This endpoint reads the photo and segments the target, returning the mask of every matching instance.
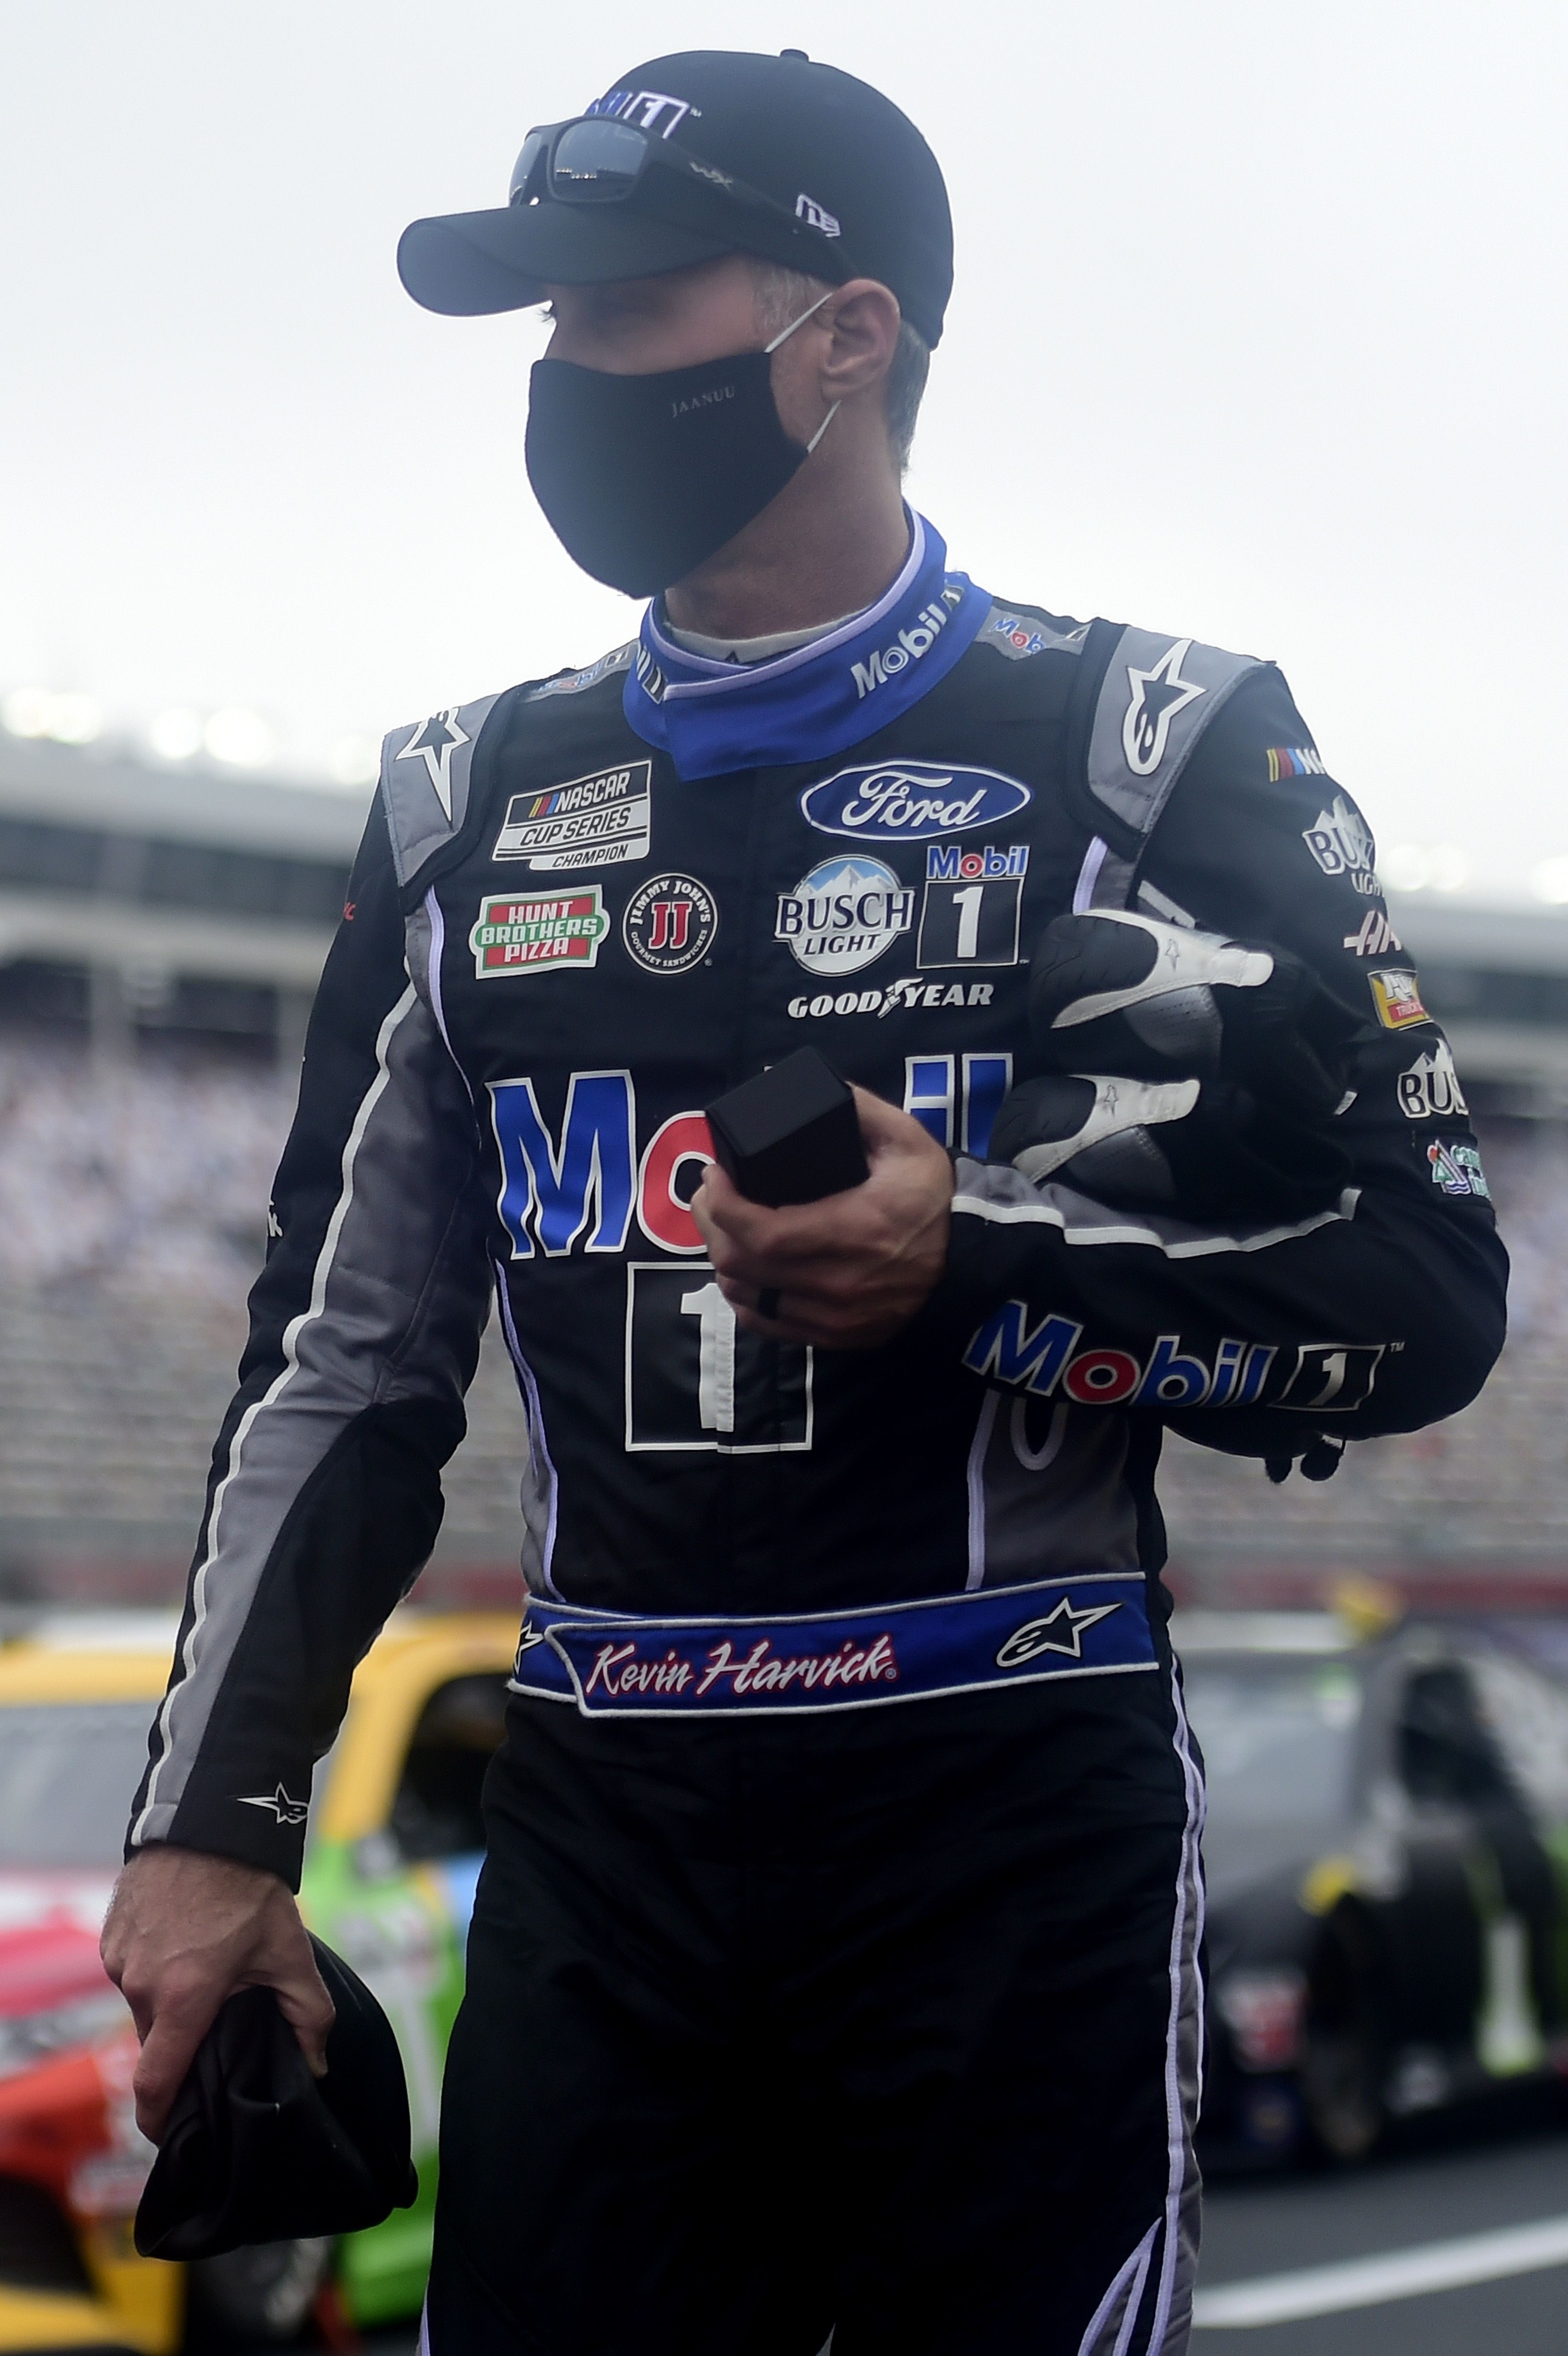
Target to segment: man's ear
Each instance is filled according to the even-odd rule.
[[[823,319],[830,338],[818,375],[824,402],[839,402],[882,381],[891,369],[898,344],[902,316],[896,296],[883,284],[867,277],[848,281],[824,309]]]

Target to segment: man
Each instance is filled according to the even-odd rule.
[[[268,1982],[315,2057],[327,2017],[293,1909],[312,1764],[333,1738],[354,1663],[429,1554],[492,1285],[528,1417],[525,1624],[447,2085],[429,2343],[439,2356],[985,2356],[1183,2348],[1196,2237],[1200,1773],[1168,1642],[1154,1470],[1165,1421],[1275,1463],[1451,1413],[1476,1393],[1501,1342],[1502,1264],[1455,1074],[1379,898],[1370,838],[1270,666],[1168,637],[992,601],[902,503],[900,468],[952,279],[945,190],[915,129],[869,87],[791,53],[675,55],[641,67],[574,123],[529,134],[507,209],[414,224],[400,267],[427,307],[471,313],[550,300],[555,332],[531,386],[529,474],[566,548],[596,576],[653,599],[636,640],[590,665],[398,728],[316,1007],[239,1393],[217,1447],[207,1524],[105,1950],[144,2029],[140,2115],[155,2133],[197,2038],[229,1988]],[[817,1204],[766,1209],[713,1168],[703,1107],[808,1042],[855,1081],[869,1178]],[[1307,1071],[1321,1099],[1271,1162],[1261,1105]],[[1185,1215],[1178,1180],[1213,1199],[1271,1171],[1249,1217]],[[1225,1094],[1224,1056],[1270,1007],[1248,1092]],[[1121,1152],[1168,1206],[1129,1210]],[[1003,1103],[1019,1151],[985,1158]]]

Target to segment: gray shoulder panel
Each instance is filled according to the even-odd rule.
[[[1239,683],[1263,666],[1257,659],[1194,642],[1127,626],[1115,648],[1099,691],[1088,754],[1088,787],[1104,807],[1144,836],[1151,831],[1202,733]]]
[[[473,748],[499,696],[493,695],[444,710],[424,721],[392,730],[383,741],[380,791],[387,815],[395,870],[400,884],[408,886],[434,851],[458,833],[466,816]],[[635,640],[609,651],[581,670],[560,674],[523,689],[522,701],[528,701],[584,691],[606,677],[629,669],[636,651]]]
[[[392,730],[383,741],[380,791],[386,811],[395,869],[400,884],[406,885],[433,852],[458,832],[466,814],[474,744],[499,696],[494,695],[439,712],[422,722]]]

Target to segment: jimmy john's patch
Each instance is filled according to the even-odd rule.
[[[623,916],[623,938],[629,958],[646,971],[666,974],[683,973],[699,965],[709,952],[718,931],[719,915],[714,895],[699,879],[673,873],[650,878],[633,894]]]

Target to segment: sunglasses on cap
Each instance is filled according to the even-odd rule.
[[[710,228],[718,201],[726,209],[738,205],[764,214],[776,235],[781,231],[801,248],[804,266],[841,282],[854,272],[842,250],[836,222],[831,231],[725,171],[670,145],[661,134],[608,117],[584,117],[529,130],[511,177],[508,205],[534,204],[543,198],[577,205],[624,203],[633,197],[652,169],[667,177],[658,210]],[[831,272],[822,270],[823,261],[831,261]]]

